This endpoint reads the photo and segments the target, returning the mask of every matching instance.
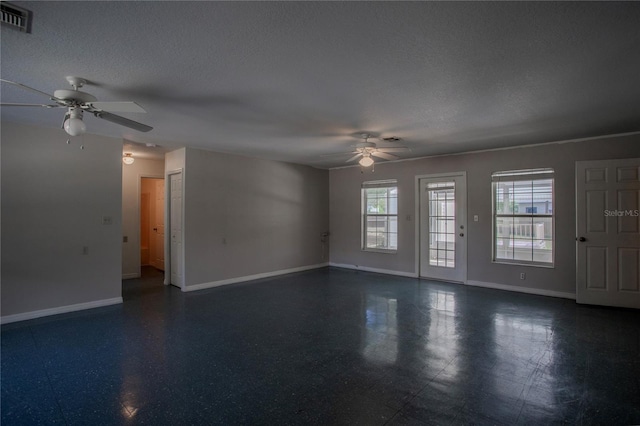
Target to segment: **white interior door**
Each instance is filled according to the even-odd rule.
[[[164,270],[164,227],[165,229],[164,220],[165,196],[164,179],[157,179],[155,182],[155,212],[154,217],[155,223],[154,223],[155,253],[155,257],[153,260],[153,264],[157,269]]]
[[[419,186],[420,220],[419,224],[420,254],[420,277],[459,282],[466,282],[466,178],[464,174],[447,176],[426,177],[419,179]]]
[[[640,308],[640,159],[613,160],[576,162],[577,268],[576,299],[578,303],[625,307]]]
[[[182,258],[183,260],[182,227],[182,173],[177,173],[169,175],[170,183],[170,228],[171,232],[170,239],[170,283],[181,288],[183,285],[183,269]]]

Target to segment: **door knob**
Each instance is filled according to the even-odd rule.
[[[581,242],[585,242],[586,240],[586,238],[584,237],[579,237],[577,240]]]

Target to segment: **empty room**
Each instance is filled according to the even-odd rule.
[[[141,1],[137,2],[2,2],[0,59],[1,143],[0,420],[3,425],[455,425],[640,425],[640,24],[639,2],[294,2]]]

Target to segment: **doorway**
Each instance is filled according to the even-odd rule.
[[[467,253],[466,240],[466,172],[460,172],[453,174],[446,174],[418,176],[417,181],[419,212],[418,230],[419,244],[419,277],[456,282],[466,282]]]
[[[576,162],[576,240],[577,262],[576,302],[580,303],[633,308],[640,308],[640,158],[631,159]]]
[[[160,271],[164,271],[164,234],[165,182],[163,178],[155,178],[141,177],[140,206],[140,251],[141,267],[150,266]]]

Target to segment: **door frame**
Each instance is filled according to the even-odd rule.
[[[460,177],[464,180],[465,186],[465,210],[468,206],[467,183],[467,175],[466,171],[458,171],[456,172],[451,172],[430,174],[418,175],[415,176],[415,245],[415,273],[418,278],[431,278],[422,276],[420,264],[421,254],[421,197],[420,184],[421,180],[446,178],[453,177]],[[462,257],[463,260],[462,265],[464,269],[462,275],[463,279],[460,283],[467,284],[468,277],[467,275],[468,257],[468,228],[467,224],[468,220],[466,211],[464,211],[462,223],[464,227],[465,241]]]
[[[160,175],[150,174],[138,174],[137,187],[137,197],[136,201],[137,219],[136,223],[137,225],[137,236],[138,246],[137,250],[138,268],[138,277],[142,276],[141,272],[142,262],[140,251],[141,239],[141,222],[140,218],[141,214],[141,206],[142,184],[142,179],[148,178],[153,179],[164,179],[164,176]]]
[[[165,264],[164,285],[171,285],[171,232],[166,232],[167,224],[169,224],[169,231],[171,228],[171,182],[170,177],[173,175],[182,175],[182,190],[181,207],[182,213],[181,217],[182,221],[181,226],[181,230],[182,252],[180,257],[180,261],[182,265],[182,270],[181,283],[180,287],[181,291],[185,291],[185,232],[184,226],[185,222],[184,218],[185,206],[185,196],[184,192],[185,184],[185,176],[183,167],[173,170],[165,171],[165,246],[165,256],[164,258]]]

